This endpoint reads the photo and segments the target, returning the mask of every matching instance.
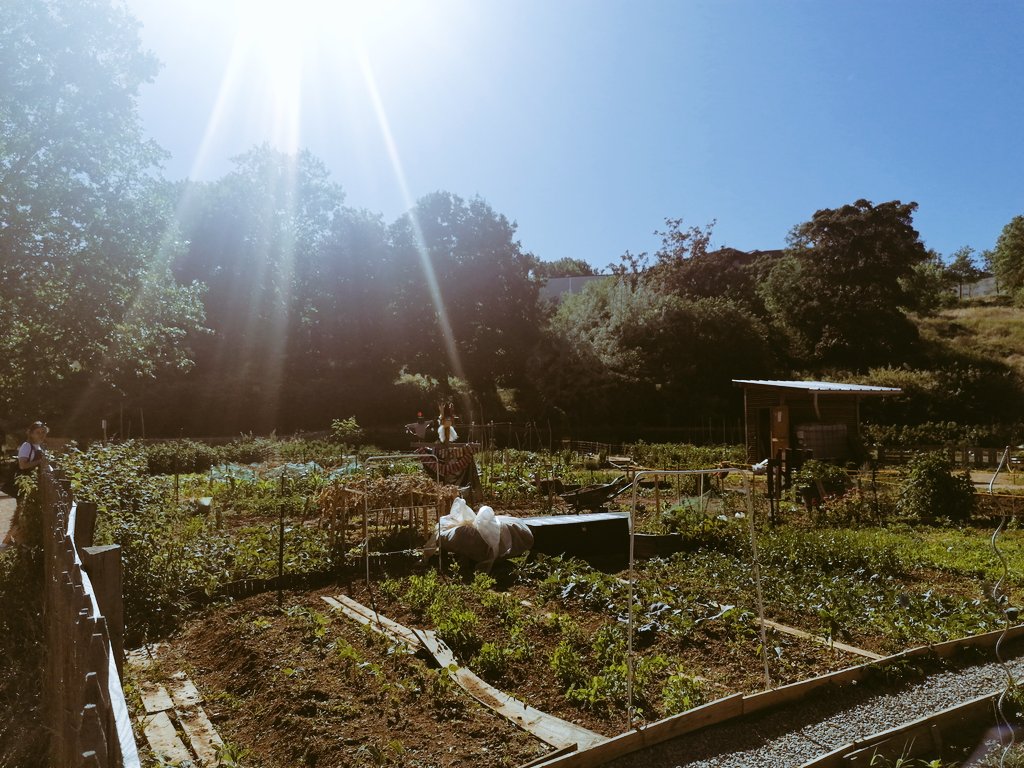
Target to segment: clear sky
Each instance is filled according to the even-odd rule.
[[[712,243],[750,250],[783,247],[788,230],[821,209],[860,199],[918,201],[915,223],[927,246],[947,255],[962,245],[990,248],[1004,225],[1024,208],[1024,2],[765,0],[504,0],[127,0],[142,25],[143,43],[165,64],[160,74],[142,93],[141,110],[147,132],[172,154],[165,168],[169,178],[217,179],[231,168],[230,158],[265,140],[283,149],[307,148],[327,165],[353,207],[370,209],[391,222],[423,194],[442,189],[467,197],[478,194],[516,223],[523,247],[548,260],[575,256],[602,268],[624,251],[655,250],[664,217],[682,217],[689,226],[717,220]]]

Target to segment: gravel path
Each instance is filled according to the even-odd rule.
[[[608,764],[617,768],[677,768],[681,766],[716,768],[759,766],[770,768],[791,768],[842,746],[1004,687],[1007,675],[999,664],[986,663],[949,669],[883,689],[877,686],[864,685],[833,689],[798,704],[709,728],[618,759]],[[1016,655],[1008,665],[1017,679],[1024,675],[1024,646],[1016,642],[1003,653]]]

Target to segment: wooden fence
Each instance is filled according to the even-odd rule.
[[[59,768],[139,768],[139,759],[121,684],[121,669],[124,655],[120,547],[91,547],[96,515],[95,505],[74,504],[69,482],[44,467],[39,475],[44,559],[44,611],[47,663],[43,687],[52,734],[51,764]]]
[[[941,445],[924,445],[911,448],[890,448],[879,446],[875,449],[879,463],[888,464],[906,464],[915,454],[922,453],[940,452],[947,456],[951,466],[966,468],[993,469],[998,465],[1005,448],[982,447],[962,445],[957,446]]]

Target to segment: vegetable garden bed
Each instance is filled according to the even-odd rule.
[[[104,532],[124,545],[130,631],[137,640],[167,639],[169,657],[201,687],[224,739],[249,753],[243,765],[522,765],[548,748],[472,702],[435,670],[329,611],[320,596],[344,593],[407,626],[432,630],[455,651],[459,662],[502,690],[537,708],[608,736],[626,729],[627,572],[605,572],[579,560],[539,556],[508,563],[487,576],[404,560],[400,569],[389,569],[387,559],[373,559],[367,584],[358,521],[332,546],[330,525],[315,502],[328,483],[322,475],[230,482],[203,475],[139,479],[128,455],[111,452],[99,469],[79,457],[70,461],[70,475],[100,503]],[[1002,609],[988,594],[1002,572],[988,552],[988,530],[920,525],[909,519],[839,525],[828,515],[787,508],[778,527],[767,527],[764,500],[755,503],[765,618],[810,634],[804,638],[769,628],[762,646],[752,573],[753,559],[745,504],[730,479],[708,488],[675,479],[637,492],[637,531],[678,534],[679,553],[637,563],[635,587],[635,722],[649,722],[723,696],[765,688],[765,652],[772,687],[855,664],[861,659],[828,644],[833,640],[878,654],[994,629]],[[484,488],[500,490],[493,505],[503,514],[542,514],[564,508],[555,498],[537,493],[534,482],[569,460],[515,453],[507,466],[495,454],[482,459]],[[232,580],[273,577],[279,568],[291,575],[336,573],[336,580],[321,589],[286,593],[279,610],[274,593],[211,604],[197,617],[188,596],[218,594]],[[1016,587],[1024,560],[1022,534],[1012,529],[1001,537]],[[836,508],[845,512],[864,501],[857,497]],[[386,470],[399,480],[407,470],[397,465]],[[574,480],[591,480],[576,468]],[[617,501],[628,509],[630,494]],[[422,511],[420,498],[407,503]]]

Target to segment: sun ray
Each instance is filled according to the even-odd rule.
[[[387,151],[394,175],[404,201],[408,210],[416,248],[442,333],[447,356],[453,372],[459,378],[465,381],[466,377],[433,263],[415,211],[415,201],[410,193],[399,153],[369,59],[364,50],[358,50],[358,58],[364,81],[372,102],[375,114]]]

